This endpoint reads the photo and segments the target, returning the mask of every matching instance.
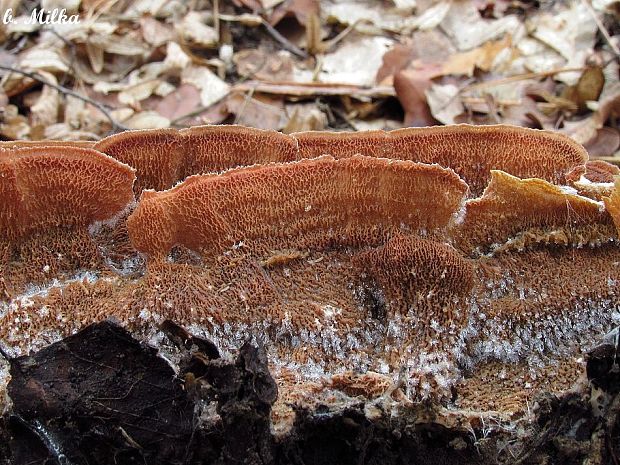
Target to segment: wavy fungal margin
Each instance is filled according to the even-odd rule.
[[[128,230],[135,249],[153,256],[163,257],[177,244],[205,254],[219,253],[243,240],[246,249],[257,243],[269,243],[280,248],[321,248],[336,246],[375,244],[399,231],[418,234],[422,231],[427,234],[447,227],[462,202],[468,186],[451,170],[435,165],[375,158],[358,155],[340,160],[327,156],[285,164],[277,164],[235,169],[219,175],[193,176],[171,190],[158,193],[146,190],[136,209],[128,219]]]
[[[190,175],[216,172],[238,167],[277,162],[283,163],[326,155],[343,158],[357,154],[440,165],[452,169],[467,182],[473,197],[480,195],[488,183],[491,169],[500,170],[522,178],[537,177],[556,184],[565,183],[567,174],[587,161],[587,153],[583,147],[564,135],[538,130],[503,125],[491,126],[452,126],[402,129],[391,131],[372,131],[356,133],[336,132],[305,132],[286,135],[281,133],[237,126],[201,126],[178,131],[171,129],[130,131],[105,138],[93,147],[135,167],[138,175],[137,193],[143,188],[159,190],[167,189]]]
[[[134,199],[132,189],[135,178],[134,169],[98,151],[88,148],[54,145],[25,147],[0,151],[0,196],[3,200],[3,206],[0,210],[0,237],[8,241],[21,240],[35,232],[57,227],[85,227],[97,221],[104,221],[119,213]]]

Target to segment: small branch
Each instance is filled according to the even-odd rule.
[[[214,0],[213,3],[213,11],[214,27],[216,34],[218,38],[218,43],[221,43],[220,19],[219,14],[219,0]]]
[[[482,82],[466,86],[461,91],[461,92],[496,86],[531,79],[547,77],[566,72],[575,72],[584,71],[587,67],[573,67],[571,68],[560,68],[542,72],[535,72],[522,74],[499,79]]]
[[[308,54],[304,51],[300,49],[289,41],[283,36],[267,21],[263,18],[260,19],[263,25],[269,33],[282,47],[300,58],[304,59],[308,58]]]
[[[130,129],[115,120],[112,116],[107,108],[102,104],[88,97],[82,95],[72,90],[60,85],[49,82],[41,76],[35,73],[24,71],[20,69],[0,64],[0,69],[16,73],[29,78],[55,89],[65,95],[70,96],[89,104],[98,109],[110,122],[112,126],[112,132],[118,132]]]

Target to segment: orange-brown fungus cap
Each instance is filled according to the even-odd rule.
[[[569,188],[562,188],[540,179],[520,179],[503,172],[494,170],[489,185],[481,198],[470,200],[466,203],[466,212],[464,221],[457,232],[459,245],[467,252],[477,249],[481,252],[497,249],[507,248],[521,249],[531,243],[548,243],[581,245],[597,241],[605,241],[611,239],[614,233],[609,227],[611,223],[609,217],[595,201],[572,193]]]
[[[451,168],[467,182],[474,196],[480,195],[488,183],[491,170],[501,170],[521,178],[539,178],[554,183],[561,184],[565,182],[565,174],[577,166],[584,164],[588,158],[587,153],[581,145],[564,135],[550,132],[504,125],[484,126],[457,125],[425,128],[410,128],[391,131],[392,145],[389,158],[408,159],[429,163],[435,163]]]
[[[3,201],[0,207],[0,239],[10,241],[27,237],[30,233],[56,227],[71,227],[88,225],[93,222],[109,219],[123,209],[133,198],[132,185],[135,179],[133,169],[95,150],[75,147],[52,146],[48,147],[34,147],[0,151],[0,197]]]
[[[169,188],[182,178],[182,172],[184,160],[184,150],[182,140],[179,132],[173,129],[159,129],[157,130],[148,130],[128,131],[110,136],[97,143],[94,148],[136,169],[137,180],[134,191],[139,195],[144,189],[164,190]]]
[[[614,183],[614,176],[620,175],[620,168],[603,160],[593,160],[587,162],[585,166],[586,168],[585,177],[590,181],[596,183]]]
[[[290,137],[279,132],[248,128],[241,126],[200,126],[181,130],[187,152],[186,157],[185,176],[221,171],[237,167],[274,162],[287,162],[295,160],[296,147],[295,140]]]
[[[358,154],[376,157],[391,158],[400,158],[398,157],[389,157],[390,137],[390,133],[378,130],[377,131],[355,132],[332,132],[312,131],[292,134],[292,137],[296,139],[298,146],[297,159],[310,158],[314,158],[323,155],[331,155],[337,158],[343,158]],[[410,160],[419,161],[413,158]]]
[[[620,176],[614,176],[614,189],[609,197],[604,197],[604,202],[606,210],[608,211],[612,218],[617,230],[620,235]]]
[[[172,189],[163,193],[145,192],[137,208],[128,220],[129,233],[135,248],[153,256],[166,255],[175,244],[206,253],[217,253],[241,241],[249,251],[255,242],[272,243],[277,249],[294,248],[321,248],[338,245],[371,244],[397,231],[421,232],[446,227],[461,203],[467,187],[453,171],[438,166],[360,156],[339,160],[328,156],[286,164],[275,164],[232,170],[221,175],[194,176]]]
[[[327,155],[343,158],[358,154],[370,156],[439,164],[452,169],[468,183],[473,196],[481,195],[488,182],[491,169],[498,169],[522,178],[537,177],[553,183],[564,183],[568,172],[584,164],[588,157],[584,148],[566,136],[544,131],[508,126],[472,126],[466,125],[402,129],[393,131],[341,132],[303,132],[290,135],[239,126],[200,126],[176,131],[172,129],[158,130],[130,131],[109,137],[96,144],[95,148],[136,168],[138,177],[136,192],[140,192],[142,188],[167,189],[188,176],[221,171],[237,167],[274,162],[287,162]]]

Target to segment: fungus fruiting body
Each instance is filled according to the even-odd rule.
[[[218,172],[237,167],[276,162],[289,162],[329,155],[339,159],[358,154],[375,157],[405,160],[439,165],[452,169],[469,185],[471,196],[480,196],[489,179],[491,170],[501,170],[521,178],[537,177],[556,184],[565,182],[567,174],[587,161],[587,153],[583,148],[566,136],[537,130],[501,125],[480,127],[459,125],[455,126],[424,128],[410,128],[391,131],[370,131],[362,133],[324,132],[305,132],[286,135],[277,132],[234,126],[211,126],[195,127],[178,131],[171,129],[127,132],[111,136],[95,144],[94,148],[133,166],[137,171],[139,188],[165,190],[191,175]]]
[[[93,149],[70,146],[51,145],[24,147],[0,151],[0,192],[3,202],[0,212],[0,243],[5,251],[2,263],[5,292],[10,288],[22,288],[33,280],[36,284],[54,277],[60,269],[69,271],[86,266],[92,266],[100,259],[97,247],[88,234],[88,227],[112,219],[128,208],[134,199],[132,189],[135,178],[134,169]]]
[[[459,126],[348,134],[304,133],[289,135],[238,127],[212,127],[120,133],[96,144],[93,149],[67,146],[5,148],[0,151],[0,193],[5,200],[0,209],[0,265],[6,270],[0,283],[0,338],[14,351],[25,350],[109,316],[148,336],[155,324],[169,318],[207,336],[224,351],[235,351],[248,337],[264,342],[281,388],[282,407],[318,390],[372,398],[386,394],[409,400],[429,398],[467,408],[520,412],[535,389],[565,390],[578,378],[580,353],[617,317],[620,306],[618,228],[620,221],[619,181],[614,190],[607,179],[616,172],[605,165],[588,164],[584,149],[565,137],[539,131],[502,126],[480,127]],[[592,196],[574,186],[590,182]],[[57,254],[72,258],[61,267]],[[42,280],[52,270],[54,280]]]

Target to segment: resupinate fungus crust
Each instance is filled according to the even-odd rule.
[[[525,413],[530,399],[542,389],[557,393],[571,389],[583,370],[583,353],[620,318],[620,247],[620,178],[616,166],[588,161],[585,149],[564,135],[507,126],[461,126],[356,133],[309,132],[289,135],[235,126],[217,126],[124,132],[93,143],[5,142],[0,147],[0,342],[9,353],[24,353],[72,333],[90,323],[113,317],[148,340],[161,340],[157,325],[168,318],[213,341],[223,351],[235,352],[247,339],[264,343],[281,393],[271,415],[276,429],[294,419],[294,406],[362,396],[370,400],[384,396],[406,404],[427,398],[447,408],[512,416]]]

